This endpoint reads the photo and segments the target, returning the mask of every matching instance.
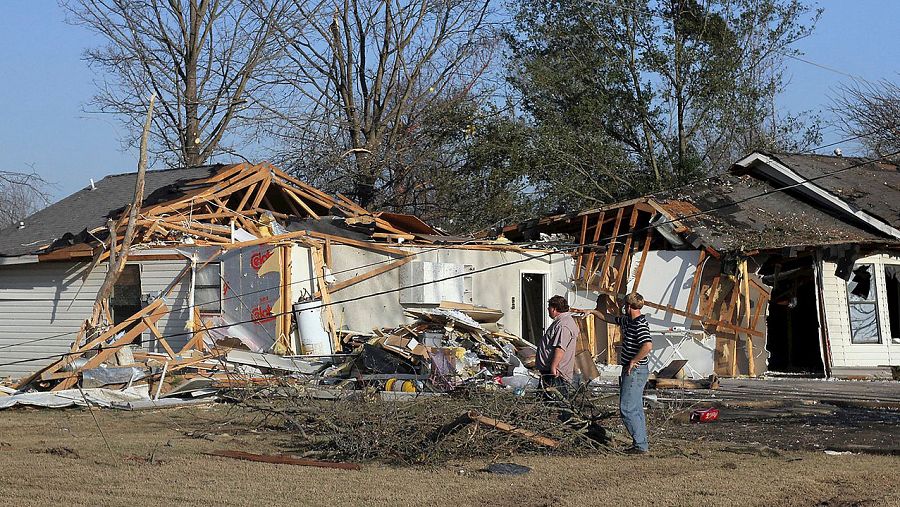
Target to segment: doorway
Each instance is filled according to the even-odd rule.
[[[546,294],[546,275],[539,273],[521,273],[521,298],[522,304],[521,319],[522,338],[534,344],[538,343],[543,333],[545,320],[547,299]]]
[[[819,314],[816,302],[816,286],[814,269],[811,262],[799,266],[795,265],[775,275],[768,311],[766,347],[770,354],[767,368],[773,372],[809,374],[811,376],[824,376],[824,367],[821,356],[819,330]]]

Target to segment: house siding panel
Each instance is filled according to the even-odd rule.
[[[835,275],[836,263],[827,261],[823,262],[823,279],[822,284],[828,333],[832,357],[832,366],[840,368],[871,368],[893,364],[897,364],[900,359],[900,345],[891,344],[888,327],[887,314],[887,300],[883,289],[884,279],[881,267],[882,263],[899,263],[900,258],[886,255],[876,255],[860,259],[856,263],[875,263],[876,284],[878,288],[878,301],[879,325],[881,329],[882,344],[851,344],[851,332],[847,298],[846,282]]]
[[[106,273],[107,265],[95,266],[86,280],[82,280],[87,263],[49,262],[18,265],[0,266],[0,376],[21,377],[49,364],[68,351],[84,320],[90,318],[95,298]],[[163,336],[172,336],[167,340],[177,352],[190,337],[184,331],[190,313],[187,304],[191,283],[190,275],[186,275],[173,289],[165,301],[171,310],[156,324]],[[159,295],[185,267],[186,261],[139,261],[133,262],[141,266],[142,295],[152,297]],[[149,334],[145,333],[144,338],[147,350],[163,350]]]

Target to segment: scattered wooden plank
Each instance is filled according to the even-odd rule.
[[[543,446],[554,448],[558,447],[560,443],[553,439],[539,435],[538,433],[520,428],[496,419],[486,417],[475,411],[469,411],[466,415],[471,421],[502,431],[519,436]]]

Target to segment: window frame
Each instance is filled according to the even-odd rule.
[[[853,271],[862,266],[870,266],[871,286],[869,294],[869,298],[861,301],[851,301],[851,295],[850,284],[853,279],[853,275],[851,272],[851,278],[845,282],[845,291],[848,316],[848,321],[850,333],[850,344],[864,346],[881,346],[885,344],[882,329],[882,318],[879,297],[878,268],[883,268],[883,264],[873,261],[854,262]],[[854,321],[852,317],[852,308],[855,306],[862,306],[864,305],[874,307],[875,317],[875,328],[877,336],[877,341],[869,342],[859,342],[855,341]]]
[[[194,281],[194,304],[200,314],[209,315],[221,315],[223,312],[224,284],[222,270],[222,261],[210,262],[197,269],[196,275]],[[199,277],[200,270],[208,269],[213,266],[217,266],[218,270],[217,284],[198,284],[197,280]],[[202,289],[215,289],[218,288],[218,298],[214,301],[205,302],[203,301],[198,301],[197,296]],[[215,302],[219,303],[216,310],[207,309],[206,306]]]

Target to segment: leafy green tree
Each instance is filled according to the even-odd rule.
[[[774,108],[775,95],[783,88],[782,59],[794,53],[793,44],[810,33],[820,13],[797,0],[630,0],[593,1],[589,0],[520,0],[516,5],[513,25],[506,34],[511,54],[510,81],[537,136],[531,175],[583,205],[594,205],[677,184],[723,168],[748,150],[786,146],[802,128],[796,121],[786,129]]]

